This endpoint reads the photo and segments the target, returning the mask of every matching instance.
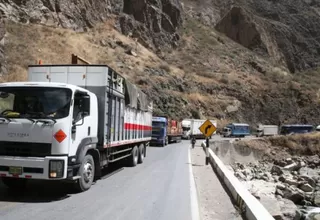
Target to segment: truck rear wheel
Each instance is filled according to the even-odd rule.
[[[137,165],[138,164],[139,154],[139,150],[137,146],[134,146],[132,150],[131,155],[129,158],[129,165],[133,167]]]
[[[2,181],[8,188],[18,190],[18,189],[20,190],[24,190],[26,187],[27,179],[14,178],[10,178],[5,177],[1,178]]]
[[[143,162],[145,155],[145,148],[143,144],[142,143],[139,147],[139,154],[138,163],[143,163]]]
[[[84,158],[80,167],[79,172],[80,179],[77,180],[76,185],[76,189],[81,192],[88,190],[91,186],[94,180],[95,168],[94,160],[92,156],[93,155],[87,154]]]

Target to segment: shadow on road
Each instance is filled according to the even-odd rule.
[[[33,180],[28,182],[25,190],[13,190],[9,189],[3,184],[0,179],[0,202],[10,202],[33,203],[46,203],[58,201],[67,199],[73,195],[79,193],[73,188],[73,184],[64,182],[56,181],[51,181]],[[99,181],[103,181],[103,180],[124,169],[123,163],[115,163],[110,166],[102,171],[102,177]]]

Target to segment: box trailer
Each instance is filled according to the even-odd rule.
[[[4,184],[10,187],[24,187],[27,179],[58,180],[68,180],[74,182],[79,191],[84,191],[90,188],[93,181],[101,176],[101,169],[111,163],[124,159],[132,166],[142,163],[146,155],[147,148],[151,140],[152,122],[152,103],[142,91],[108,66],[104,65],[33,65],[28,67],[28,82],[10,82],[0,84],[0,137],[0,176]]]
[[[244,123],[231,123],[224,127],[224,128],[222,133],[223,137],[242,137],[249,136],[250,134],[250,126],[248,124]]]
[[[272,136],[277,135],[279,131],[279,127],[276,125],[259,125],[257,129],[257,133],[256,135],[257,137],[268,136]]]

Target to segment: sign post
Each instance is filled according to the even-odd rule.
[[[206,120],[199,128],[199,130],[203,133],[206,138],[206,157],[205,162],[207,166],[209,163],[209,150],[208,152],[209,146],[209,137],[216,131],[216,127],[212,124],[210,120]]]

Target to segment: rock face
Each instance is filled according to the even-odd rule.
[[[224,33],[233,40],[250,49],[257,52],[264,53],[268,52],[266,44],[262,41],[262,28],[256,23],[254,19],[254,15],[248,11],[243,8],[239,7],[233,7],[221,20],[216,26],[217,30]]]
[[[85,0],[72,1],[54,0],[32,0],[26,1],[6,0],[0,3],[0,13],[7,19],[26,24],[32,23],[49,25],[73,29],[79,31],[85,31],[89,28],[93,27],[96,23],[106,21],[112,14],[117,16],[122,31],[126,34],[131,33],[146,45],[153,46],[161,46],[174,44],[179,39],[176,33],[176,29],[182,24],[181,13],[181,3],[177,0],[97,0],[93,1]]]
[[[234,175],[246,184],[253,195],[257,197],[275,219],[313,219],[311,218],[301,218],[300,215],[306,217],[307,209],[311,209],[315,214],[320,215],[320,209],[315,207],[319,207],[320,196],[319,186],[318,167],[310,168],[314,163],[318,163],[318,156],[313,156],[309,157],[300,157],[288,158],[280,162],[273,161],[280,165],[269,164],[261,162],[259,165],[250,163],[245,165],[238,163],[235,164],[234,169]],[[300,205],[299,209],[296,205]],[[271,192],[273,187],[273,192]],[[300,213],[301,211],[305,213]]]
[[[4,46],[5,30],[5,23],[3,19],[0,19],[0,75],[6,72],[5,60],[4,51]]]
[[[125,34],[133,33],[133,37],[138,37],[143,45],[149,48],[152,44],[157,46],[166,44],[170,42],[174,43],[178,41],[179,37],[176,33],[177,27],[182,23],[181,14],[182,9],[179,0],[160,0],[156,1],[138,0],[128,0],[124,1],[123,14],[120,19],[121,31]]]
[[[295,72],[314,67],[320,66],[320,39],[316,36],[320,36],[320,23],[318,22],[320,18],[320,2],[315,0],[307,0],[291,1],[287,0],[281,1],[257,0],[258,1],[242,0],[237,1],[229,0],[198,0],[196,5],[187,0],[185,0],[187,6],[192,7],[194,17],[199,18],[203,23],[214,26],[220,31],[244,46],[255,51],[257,48],[266,55],[268,55],[276,61],[285,64],[291,72]],[[212,9],[208,11],[208,6]],[[215,17],[210,16],[214,13]]]

